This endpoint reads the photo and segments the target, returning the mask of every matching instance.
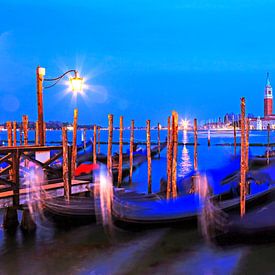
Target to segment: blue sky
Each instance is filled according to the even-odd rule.
[[[82,1],[37,1],[1,0],[0,18],[0,82],[1,104],[0,121],[13,120],[20,120],[22,114],[29,114],[31,120],[36,120],[36,94],[35,69],[38,64],[46,68],[47,77],[56,77],[68,69],[78,68],[86,79],[86,97],[73,100],[70,94],[65,94],[66,86],[62,83],[44,92],[44,107],[46,120],[72,121],[73,107],[79,107],[80,123],[94,123],[106,125],[108,113],[113,113],[117,125],[119,115],[124,115],[126,125],[133,118],[138,125],[145,125],[146,119],[151,119],[153,125],[160,121],[163,125],[172,110],[178,110],[180,117],[197,118],[201,120],[216,118],[228,111],[239,112],[239,97],[246,96],[248,111],[260,116],[263,112],[263,94],[267,70],[271,75],[271,82],[275,85],[275,49],[274,45],[275,1],[268,0],[248,1],[235,0],[227,1],[218,0],[198,1],[154,1],[150,0],[128,1]]]

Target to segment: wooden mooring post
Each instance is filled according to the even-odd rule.
[[[97,139],[98,143],[98,154],[100,154],[100,127],[99,125],[97,129],[98,133]]]
[[[23,129],[24,141],[24,145],[28,145],[28,117],[27,115],[23,115],[22,117]]]
[[[120,116],[120,123],[119,140],[119,158],[118,175],[118,186],[121,186],[122,180],[122,172],[123,156],[123,116]]]
[[[8,137],[8,147],[12,147],[13,146],[12,133],[12,124],[9,120],[8,122],[6,122],[7,133]],[[13,169],[9,170],[9,179],[12,180],[13,174],[13,170],[11,170]]]
[[[151,194],[152,192],[152,183],[151,166],[151,145],[150,124],[150,120],[147,120],[146,123],[146,135],[147,153],[147,161],[148,175],[147,179],[148,187],[148,194]]]
[[[13,146],[16,147],[17,145],[17,124],[15,120],[13,123]]]
[[[97,142],[97,127],[98,126],[94,125],[93,130],[93,163],[96,164],[97,160],[96,146]]]
[[[108,116],[108,143],[107,160],[107,168],[109,173],[113,172],[112,171],[112,147],[113,131],[113,116],[114,115],[110,114]]]
[[[168,119],[167,130],[168,130],[167,137],[167,193],[166,195],[167,199],[170,199],[172,186],[171,187],[172,180],[171,176],[172,176],[171,170],[172,162],[172,145],[171,128],[171,118],[169,115]]]
[[[69,174],[70,172],[71,174],[71,170],[69,166],[70,161],[68,156],[69,156],[68,144],[67,133],[67,128],[68,127],[64,126],[62,128],[62,139],[63,157],[63,164],[62,162],[63,168],[63,173],[64,191],[64,196],[67,201],[70,199],[71,191],[71,184]]]
[[[47,130],[46,126],[46,122],[43,122],[43,132],[44,146],[46,143],[46,128]]]
[[[12,232],[16,230],[16,226],[17,227],[19,223],[18,218],[17,208],[15,207],[7,207],[6,209],[5,207],[3,218],[3,227],[5,230],[12,231]]]
[[[19,132],[20,146],[22,145],[23,141],[23,130],[22,123],[20,123]]]
[[[172,113],[172,129],[173,135],[172,133],[173,151],[172,172],[172,197],[175,198],[177,197],[177,164],[178,146],[178,113],[174,111]]]
[[[39,123],[40,122],[36,121],[35,126],[35,144],[38,145],[39,145]]]
[[[130,166],[129,179],[130,183],[132,183],[133,167],[133,158],[134,136],[134,120],[131,121],[130,139],[130,148],[129,165]]]
[[[197,120],[195,117],[194,122],[194,170],[197,171],[198,169],[197,150],[197,140],[198,136],[197,127]]]
[[[73,134],[72,151],[72,155],[71,172],[71,173],[73,180],[75,176],[74,175],[76,167],[77,149],[77,135],[78,117],[78,109],[74,109],[74,113],[73,128]]]
[[[12,147],[13,146],[12,133],[12,124],[9,120],[6,124],[7,131],[8,137],[8,147]]]
[[[158,158],[160,158],[160,126],[161,128],[160,123],[157,124],[158,136]]]
[[[14,207],[18,207],[19,206],[20,198],[20,191],[19,193],[20,185],[20,176],[19,172],[20,168],[20,156],[19,151],[17,148],[16,151],[13,155],[12,160],[12,176],[14,184],[13,189],[14,194],[13,197],[13,205]]]
[[[240,164],[241,168],[240,187],[240,213],[241,217],[243,217],[245,213],[245,209],[246,191],[246,143],[245,124],[246,126],[245,119],[245,98],[241,98],[241,162]]]

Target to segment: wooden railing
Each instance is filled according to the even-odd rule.
[[[24,167],[28,166],[28,162],[31,162],[43,169],[47,183],[55,183],[59,181],[63,181],[66,189],[70,196],[71,182],[71,168],[72,151],[70,146],[66,145],[67,146],[28,146],[6,147],[0,147],[0,170],[0,192],[12,190],[13,192],[13,206],[18,207],[19,205],[20,184],[22,183]],[[49,152],[50,156],[44,161],[36,159],[36,152]],[[52,164],[60,158],[61,162],[55,168]],[[66,163],[63,162],[64,156],[63,151],[67,157],[65,159]],[[40,185],[43,185],[42,181]]]

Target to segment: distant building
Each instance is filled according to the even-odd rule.
[[[272,87],[270,82],[269,73],[267,73],[267,80],[265,89],[264,98],[264,117],[271,116],[273,113],[273,98]]]
[[[264,94],[264,116],[262,117],[254,118],[250,118],[250,128],[252,129],[263,130],[267,129],[269,123],[271,129],[275,129],[275,114],[273,114],[273,90],[271,85],[269,73],[267,73],[267,77],[265,89]]]

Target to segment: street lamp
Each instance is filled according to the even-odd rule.
[[[38,117],[38,142],[40,146],[44,146],[45,141],[43,132],[44,132],[43,104],[43,88],[46,89],[50,88],[54,86],[66,75],[70,73],[74,73],[74,77],[70,78],[70,80],[71,90],[75,93],[82,92],[83,80],[83,78],[79,77],[78,72],[75,70],[69,70],[67,71],[63,74],[55,78],[44,78],[45,72],[45,68],[38,66],[36,71],[37,87],[37,95]],[[50,82],[54,82],[48,86],[43,87],[43,81]]]

